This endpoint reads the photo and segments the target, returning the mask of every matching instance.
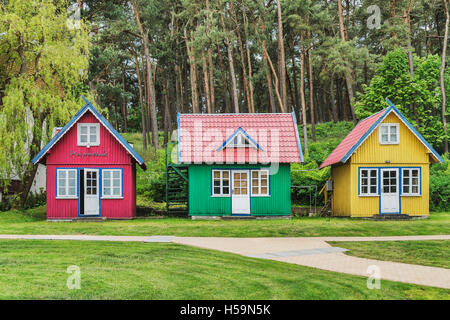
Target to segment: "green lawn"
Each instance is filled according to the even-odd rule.
[[[450,290],[385,281],[381,281],[381,290],[369,290],[366,286],[366,278],[329,272],[280,262],[250,258],[232,254],[195,248],[173,244],[57,241],[27,240],[0,240],[0,299],[450,299]],[[65,270],[72,265],[80,266],[81,273],[81,290],[69,290],[65,284],[69,275]]]
[[[366,258],[399,262],[413,264],[447,268],[450,268],[450,240],[439,241],[431,240],[429,241],[396,241],[364,242],[330,242],[330,244],[351,250],[345,254]]]
[[[377,236],[450,234],[450,213],[432,213],[429,219],[406,221],[377,221],[343,218],[326,218],[310,217],[296,218],[289,220],[280,219],[272,220],[232,220],[202,221],[179,218],[145,219],[137,219],[129,221],[83,222],[46,222],[45,217],[45,206],[25,211],[18,211],[0,212],[0,234],[82,234],[105,235],[166,235],[189,236],[246,237],[329,236]]]

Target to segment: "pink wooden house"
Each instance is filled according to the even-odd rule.
[[[145,170],[146,166],[143,159],[133,148],[87,100],[86,105],[70,120],[32,160],[33,164],[41,163],[47,166],[47,219],[73,219],[89,217],[99,217],[111,219],[133,219],[136,214],[136,163]]]

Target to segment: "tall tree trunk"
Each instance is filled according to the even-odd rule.
[[[224,112],[226,113],[230,113],[232,112],[231,107],[231,103],[228,97],[230,96],[228,93],[228,83],[226,77],[224,65],[222,55],[219,46],[217,46],[217,54],[219,62],[219,68],[220,66],[222,84],[224,104]]]
[[[207,108],[207,112],[211,114],[212,112],[211,103],[210,99],[211,99],[209,87],[209,74],[206,60],[203,50],[202,52],[202,57],[201,55],[202,61],[203,76],[204,88],[204,94]]]
[[[299,105],[299,95],[297,83],[297,71],[295,63],[295,41],[293,38],[292,42],[291,53],[291,59],[293,78],[294,93],[295,97],[294,102],[295,109],[297,109]]]
[[[304,138],[304,146],[305,154],[308,154],[308,145],[307,128],[306,107],[305,99],[304,86],[304,75],[305,57],[304,38],[302,33],[301,32],[300,39],[300,54],[301,58],[300,67],[300,92],[302,111],[303,136]]]
[[[209,81],[209,89],[210,103],[211,113],[215,113],[215,104],[214,83],[214,69],[212,59],[212,54],[211,49],[208,45],[207,54],[208,63],[209,71],[208,75]],[[210,28],[211,12],[209,6],[209,0],[206,0],[206,8],[208,16],[207,19],[206,33],[209,35]]]
[[[184,28],[184,36],[186,45],[187,53],[189,58],[190,72],[191,91],[192,105],[192,109],[193,113],[199,113],[199,109],[197,93],[197,85],[196,64],[195,60],[194,51],[190,46],[187,34],[187,30],[188,29]],[[193,40],[193,36],[191,31],[191,43]]]
[[[337,108],[336,107],[335,97],[334,90],[334,76],[333,73],[330,77],[330,98],[332,113],[332,115],[334,123],[338,122],[339,121]]]
[[[151,100],[148,104],[151,119],[152,135],[153,146],[158,149],[158,131],[156,110],[155,97],[153,90],[153,83],[151,67],[150,62],[150,56],[148,46],[148,31],[144,33],[144,30],[140,20],[139,10],[136,0],[132,0],[132,3],[135,15],[136,20],[140,34],[144,44],[144,52],[146,61],[147,71],[147,76],[148,96]]]
[[[357,122],[353,104],[353,91],[351,77],[351,72],[346,71],[345,74],[345,79],[347,90],[352,119],[355,125],[356,125]],[[347,41],[345,34],[343,19],[342,5],[341,0],[337,0],[338,5],[339,25],[341,38],[343,42]]]
[[[445,18],[446,16],[445,24],[444,39],[442,49],[442,58],[440,74],[440,85],[442,96],[442,114],[443,128],[445,134],[447,132],[446,109],[446,96],[444,78],[446,59],[446,52],[448,37],[449,22],[450,18],[449,10],[447,0],[443,0],[445,12]],[[447,153],[449,152],[448,147],[448,141],[446,138],[444,141],[444,152]]]
[[[313,84],[313,77],[311,59],[311,48],[308,53],[308,70],[309,86],[310,92],[309,90],[310,102],[310,115],[311,119],[312,135],[312,139],[315,143],[316,140],[315,123],[314,97]]]
[[[283,31],[282,18],[281,1],[277,0],[277,8],[278,30],[278,48],[280,56],[279,66],[280,74],[280,86],[282,105],[283,105],[282,110],[287,107],[287,97],[286,82],[285,53],[284,48]],[[284,112],[286,111],[281,111]]]
[[[253,87],[252,72],[252,68],[251,57],[248,38],[248,21],[245,6],[243,1],[242,4],[243,18],[244,26],[245,44],[247,57],[248,73],[249,71],[248,77],[249,103],[249,112],[254,113],[255,111],[254,102]]]
[[[227,52],[228,56],[230,73],[232,88],[232,95],[233,99],[234,111],[235,113],[239,113],[239,107],[237,93],[236,79],[234,67],[233,50],[232,44],[229,40],[228,37],[225,38],[226,42]],[[220,17],[223,29],[223,32],[226,33],[225,23],[224,22],[223,16],[221,13]]]
[[[407,35],[408,58],[408,61],[410,69],[410,75],[412,79],[414,76],[414,69],[412,53],[411,36],[410,16],[410,12],[412,0],[409,0],[409,5],[405,7],[404,12],[404,21],[407,26],[408,30]]]
[[[135,63],[136,74],[137,76],[138,81],[139,99],[139,104],[141,111],[141,121],[142,129],[143,149],[147,150],[146,128],[145,114],[145,110],[142,98],[142,87],[141,80],[140,67],[136,52],[133,52],[133,56]]]
[[[122,66],[122,110],[123,132],[127,132],[128,131],[127,126],[127,104],[125,92],[126,92],[125,81],[125,68],[126,67]]]

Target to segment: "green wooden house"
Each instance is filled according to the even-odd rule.
[[[291,216],[290,179],[290,163],[304,162],[294,113],[264,114],[178,114],[177,148],[172,154],[176,161],[168,162],[167,199],[168,211],[177,212],[184,202],[189,215],[194,218],[237,216]]]

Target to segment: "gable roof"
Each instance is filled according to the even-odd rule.
[[[442,158],[434,149],[411,124],[387,97],[386,100],[390,106],[376,113],[371,116],[360,121],[356,126],[333,151],[321,165],[320,168],[335,164],[340,162],[345,163],[366,139],[392,111],[400,118],[400,119],[424,145],[438,162],[443,162]]]
[[[143,159],[131,146],[111,125],[94,107],[90,102],[83,97],[86,103],[83,108],[79,110],[75,116],[63,127],[59,130],[55,130],[56,134],[32,160],[32,163],[35,164],[39,162],[43,157],[69,130],[87,111],[90,111],[99,121],[112,135],[136,161],[145,171],[146,167]]]
[[[294,112],[290,113],[257,113],[251,114],[247,113],[237,114],[178,114],[177,118],[178,126],[178,162],[183,163],[294,163],[303,162],[303,156]],[[225,147],[230,139],[240,133],[244,134],[258,148],[241,148]]]

